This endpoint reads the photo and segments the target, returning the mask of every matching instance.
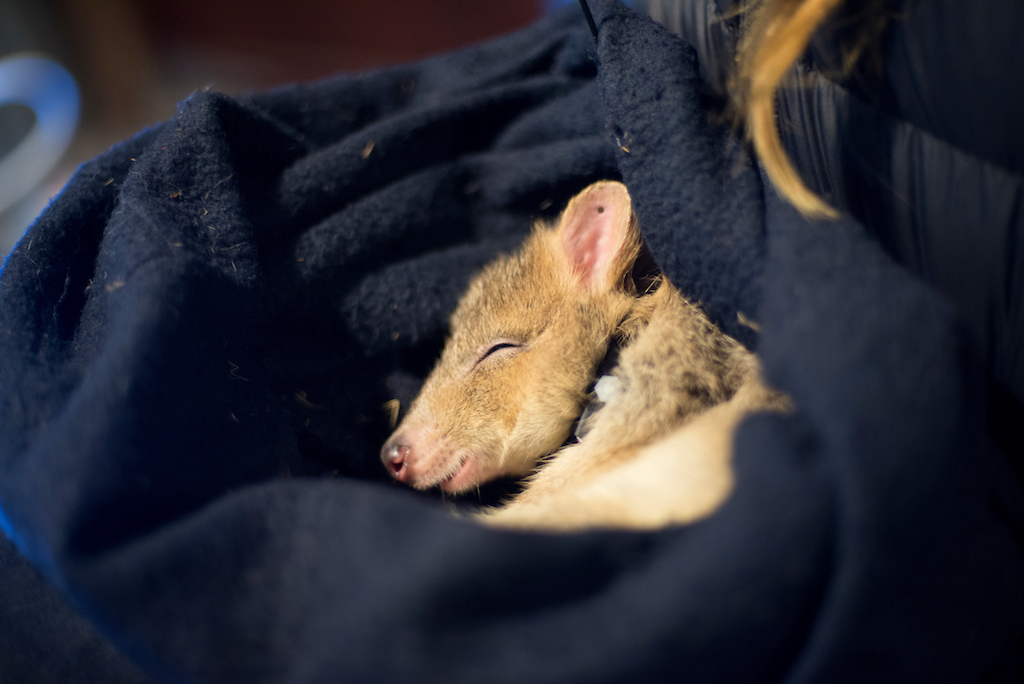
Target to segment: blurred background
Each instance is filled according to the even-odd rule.
[[[80,164],[145,127],[171,117],[176,103],[200,87],[233,93],[408,61],[480,41],[522,27],[559,5],[576,3],[571,0],[288,0],[0,0],[0,259],[5,258],[25,230]]]

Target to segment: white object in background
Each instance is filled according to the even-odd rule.
[[[25,137],[7,154],[0,158],[0,213],[4,212],[36,187],[57,164],[73,137],[80,115],[80,94],[74,79],[69,72],[57,63],[38,54],[19,53],[0,58],[0,105],[21,104],[32,110],[35,116],[35,124]]]

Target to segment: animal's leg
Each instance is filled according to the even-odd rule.
[[[631,458],[618,457],[616,466],[576,483],[567,480],[562,488],[546,492],[544,496],[515,500],[506,507],[482,514],[482,521],[496,526],[549,531],[570,531],[590,526],[641,529],[652,529],[669,524],[686,524],[710,515],[726,500],[733,487],[731,457],[735,430],[741,420],[763,400],[753,401],[754,387],[748,391],[741,390],[733,399],[710,409],[665,437],[635,451]]]

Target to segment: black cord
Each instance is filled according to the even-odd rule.
[[[598,35],[598,31],[586,0],[579,0],[582,9],[590,30],[593,35],[595,42],[597,42]]]

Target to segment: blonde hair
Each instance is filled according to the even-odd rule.
[[[793,166],[782,144],[777,123],[776,92],[792,74],[794,65],[807,48],[814,34],[844,1],[849,5],[843,19],[844,28],[854,28],[839,46],[838,54],[842,56],[841,77],[849,74],[864,54],[878,45],[891,13],[886,7],[887,0],[733,0],[736,6],[725,18],[740,17],[741,38],[737,47],[736,68],[730,79],[731,109],[738,125],[744,128],[770,180],[780,194],[806,216],[814,218],[835,218],[839,213],[808,187]],[[684,0],[645,0],[650,16],[677,34],[683,34]]]
[[[782,144],[776,121],[776,92],[808,45],[813,34],[843,0],[753,0],[744,8],[743,23],[745,29],[738,50],[738,70],[732,81],[732,93],[738,112],[743,118],[747,134],[769,178],[780,194],[806,216],[813,218],[835,218],[839,213],[807,187],[791,163]]]

